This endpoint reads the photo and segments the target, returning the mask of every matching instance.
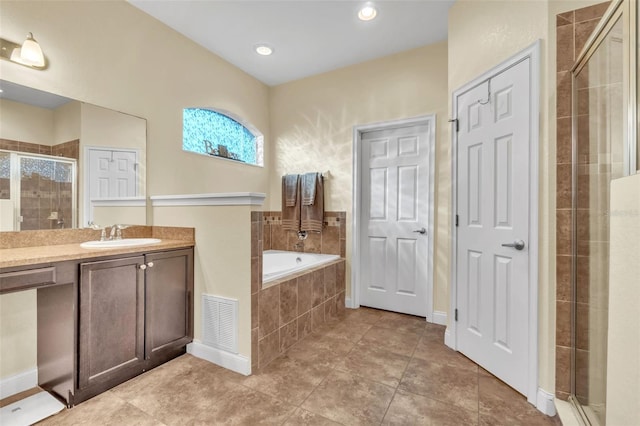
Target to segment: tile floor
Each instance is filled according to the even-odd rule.
[[[246,377],[189,355],[185,355],[142,375],[73,408],[43,421],[42,425],[207,425],[211,424],[338,425],[561,425],[557,417],[551,418],[539,413],[520,395],[469,360],[443,346],[444,327],[425,323],[424,319],[366,308],[347,311],[343,319],[326,325],[299,342],[256,374]]]

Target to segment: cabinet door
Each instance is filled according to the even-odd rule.
[[[147,359],[151,359],[164,353],[184,346],[192,340],[193,334],[192,302],[193,284],[193,249],[187,249],[146,255],[146,353]]]
[[[140,267],[144,262],[143,255],[129,258],[81,264],[80,288],[79,385],[80,389],[106,382],[117,381],[119,377],[132,376],[132,371],[143,366],[144,360],[144,274]]]

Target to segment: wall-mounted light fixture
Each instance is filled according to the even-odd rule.
[[[28,33],[27,38],[22,45],[10,41],[0,37],[0,58],[32,68],[38,69],[42,69],[46,68],[46,63],[44,55],[40,46],[34,38],[32,33]]]

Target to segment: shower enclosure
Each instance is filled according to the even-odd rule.
[[[605,425],[607,401],[607,338],[608,334],[610,181],[637,172],[637,144],[636,140],[637,122],[637,56],[635,36],[636,20],[635,1],[614,1],[587,43],[572,70],[573,111],[572,188],[572,301],[572,337],[571,400],[585,423],[592,425]]]
[[[72,159],[50,156],[0,150],[0,231],[12,231],[69,228],[75,227],[76,219],[76,161]]]

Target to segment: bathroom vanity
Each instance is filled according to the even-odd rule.
[[[160,237],[161,243],[146,246],[104,249],[84,249],[79,243],[0,249],[0,293],[37,289],[37,362],[39,386],[63,400],[69,407],[81,402],[184,353],[193,336],[193,239],[175,240]]]

